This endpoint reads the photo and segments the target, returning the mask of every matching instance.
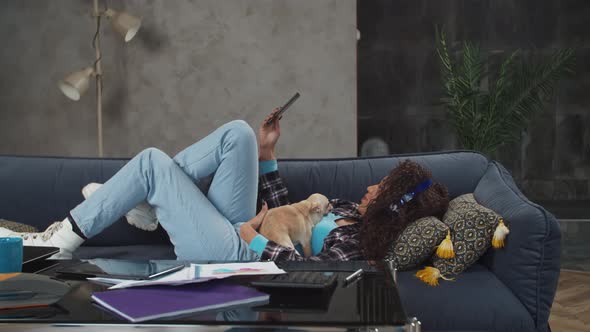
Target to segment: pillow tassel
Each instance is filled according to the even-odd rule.
[[[448,281],[452,281],[455,279],[444,277],[437,268],[427,266],[422,270],[417,271],[416,276],[417,277],[422,281],[427,284],[431,286],[438,286],[439,284],[438,278],[442,278],[444,280]]]
[[[453,245],[451,238],[450,231],[448,231],[448,233],[445,239],[441,242],[436,251],[436,255],[441,258],[445,259],[454,258],[455,256]]]
[[[503,248],[505,244],[505,241],[504,241],[506,237],[509,233],[510,232],[506,225],[504,224],[503,219],[500,219],[492,240],[492,246],[496,249]]]

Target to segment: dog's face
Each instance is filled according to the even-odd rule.
[[[306,200],[311,203],[310,214],[311,219],[316,223],[320,221],[322,216],[326,214],[332,210],[332,207],[327,197],[321,194],[316,193],[311,195]]]

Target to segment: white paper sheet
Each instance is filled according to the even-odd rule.
[[[259,262],[237,263],[211,264],[197,264],[195,272],[199,278],[223,278],[231,276],[244,275],[257,275],[280,274],[285,273],[285,271],[278,268],[274,262],[271,261],[267,262]]]
[[[242,275],[253,275],[276,274],[287,273],[283,270],[278,268],[274,262],[248,262],[246,263],[203,264],[191,264],[183,269],[155,279],[147,280],[128,280],[109,278],[87,278],[90,281],[112,285],[109,289],[114,289],[153,285],[180,285],[184,284],[205,282],[214,279],[221,279],[233,276]]]

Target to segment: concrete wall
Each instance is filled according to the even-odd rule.
[[[358,25],[362,37],[358,44],[358,89],[359,145],[375,137],[384,140],[391,153],[430,151],[459,148],[443,108],[437,105],[443,93],[438,60],[435,50],[435,25],[445,25],[448,42],[457,56],[463,39],[478,43],[489,56],[489,62],[497,71],[497,64],[515,49],[521,49],[525,54],[548,55],[559,47],[578,47],[575,75],[561,81],[554,99],[547,103],[544,112],[531,123],[520,142],[504,146],[496,156],[510,171],[528,196],[535,200],[590,200],[590,30],[588,26],[590,3],[584,0],[549,0],[545,1],[523,0],[456,0],[440,1],[420,0],[414,1],[380,0],[370,1],[358,0]]]
[[[280,157],[356,156],[356,4],[354,0],[310,0],[302,1],[280,0],[129,0],[108,2],[115,9],[123,9],[143,18],[143,26],[134,40],[126,45],[106,22],[102,23],[102,39],[104,82],[104,114],[105,156],[129,157],[146,147],[154,146],[173,154],[228,120],[240,118],[255,126],[275,107],[283,103],[297,90],[303,95],[284,118],[279,151]],[[0,58],[0,154],[91,156],[97,155],[94,85],[78,103],[65,99],[55,84],[69,72],[93,63],[94,55],[91,43],[95,23],[90,16],[92,0],[5,0],[0,3],[0,38],[3,42]]]

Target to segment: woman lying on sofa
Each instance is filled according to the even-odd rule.
[[[387,247],[410,222],[426,216],[442,216],[448,207],[448,194],[445,186],[431,181],[431,173],[416,163],[408,160],[401,163],[378,184],[370,186],[359,204],[337,199],[331,200],[334,227],[324,238],[322,250],[316,255],[304,259],[296,250],[267,240],[257,232],[267,209],[288,204],[287,191],[280,178],[275,155],[275,147],[280,135],[279,119],[267,124],[268,120],[276,110],[260,125],[258,144],[253,130],[246,122],[238,120],[227,123],[172,158],[156,148],[148,148],[137,155],[86,200],[70,211],[70,215],[63,220],[52,224],[43,233],[17,233],[0,227],[0,237],[21,236],[25,245],[59,247],[63,258],[71,257],[71,253],[87,239],[98,234],[139,204],[145,201],[154,208],[155,216],[145,216],[138,226],[144,229],[154,229],[158,221],[168,234],[178,259],[185,260],[376,260],[384,258]],[[210,188],[206,195],[195,185],[199,180],[214,173]],[[260,213],[256,214],[256,198],[265,202]]]

